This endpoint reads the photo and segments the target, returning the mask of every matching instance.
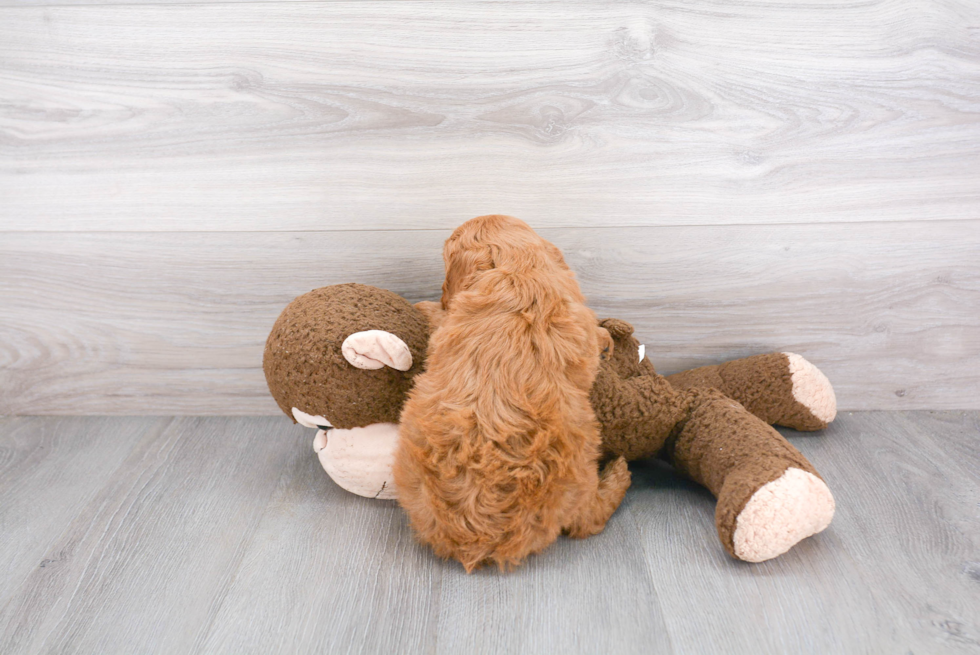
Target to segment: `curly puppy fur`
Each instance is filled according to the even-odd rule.
[[[599,475],[600,432],[588,398],[603,349],[612,349],[612,339],[597,323],[560,251],[518,219],[493,214],[473,219],[459,227],[445,243],[446,278],[443,289],[444,318],[430,340],[426,370],[419,375],[403,409],[393,473],[400,500],[420,541],[427,544],[441,557],[458,559],[467,571],[495,562],[504,571],[551,544],[561,532],[580,538],[599,533],[620,503],[631,480],[624,459],[613,461]]]

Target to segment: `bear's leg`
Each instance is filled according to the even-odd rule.
[[[667,380],[677,389],[704,388],[713,387],[742,404],[748,411],[768,423],[805,431],[824,429],[836,417],[836,400],[831,384],[819,369],[801,356],[791,353],[770,353],[727,362],[719,365],[702,367],[667,376]]]
[[[664,455],[677,469],[708,488],[717,498],[716,525],[722,544],[732,556],[746,561],[760,562],[783,554],[801,540],[821,531],[829,525],[834,513],[834,500],[827,486],[807,459],[770,426],[715,390],[691,389],[691,413],[667,442]]]

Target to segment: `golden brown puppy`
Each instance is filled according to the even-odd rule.
[[[426,371],[418,376],[402,413],[393,473],[400,500],[419,538],[441,556],[458,559],[468,572],[491,561],[504,570],[552,543],[562,531],[576,538],[599,533],[623,498],[631,478],[624,459],[616,459],[599,476],[600,433],[588,398],[602,350],[613,345],[608,333],[598,326],[559,250],[518,219],[493,214],[473,219],[458,228],[445,244],[446,279],[443,289],[444,317],[430,339]]]

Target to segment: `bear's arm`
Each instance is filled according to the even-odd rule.
[[[685,393],[676,391],[665,378],[655,373],[625,378],[620,377],[612,362],[605,361],[601,364],[590,394],[591,404],[601,427],[603,456],[624,456],[628,461],[656,456],[660,452],[675,426],[687,413],[688,400]]]

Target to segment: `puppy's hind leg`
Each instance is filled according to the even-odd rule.
[[[620,457],[606,465],[601,474],[595,473],[592,481],[593,487],[584,496],[581,503],[577,509],[577,513],[563,529],[564,533],[573,538],[584,538],[601,532],[609,519],[620,504],[631,482],[631,476],[624,458]]]

